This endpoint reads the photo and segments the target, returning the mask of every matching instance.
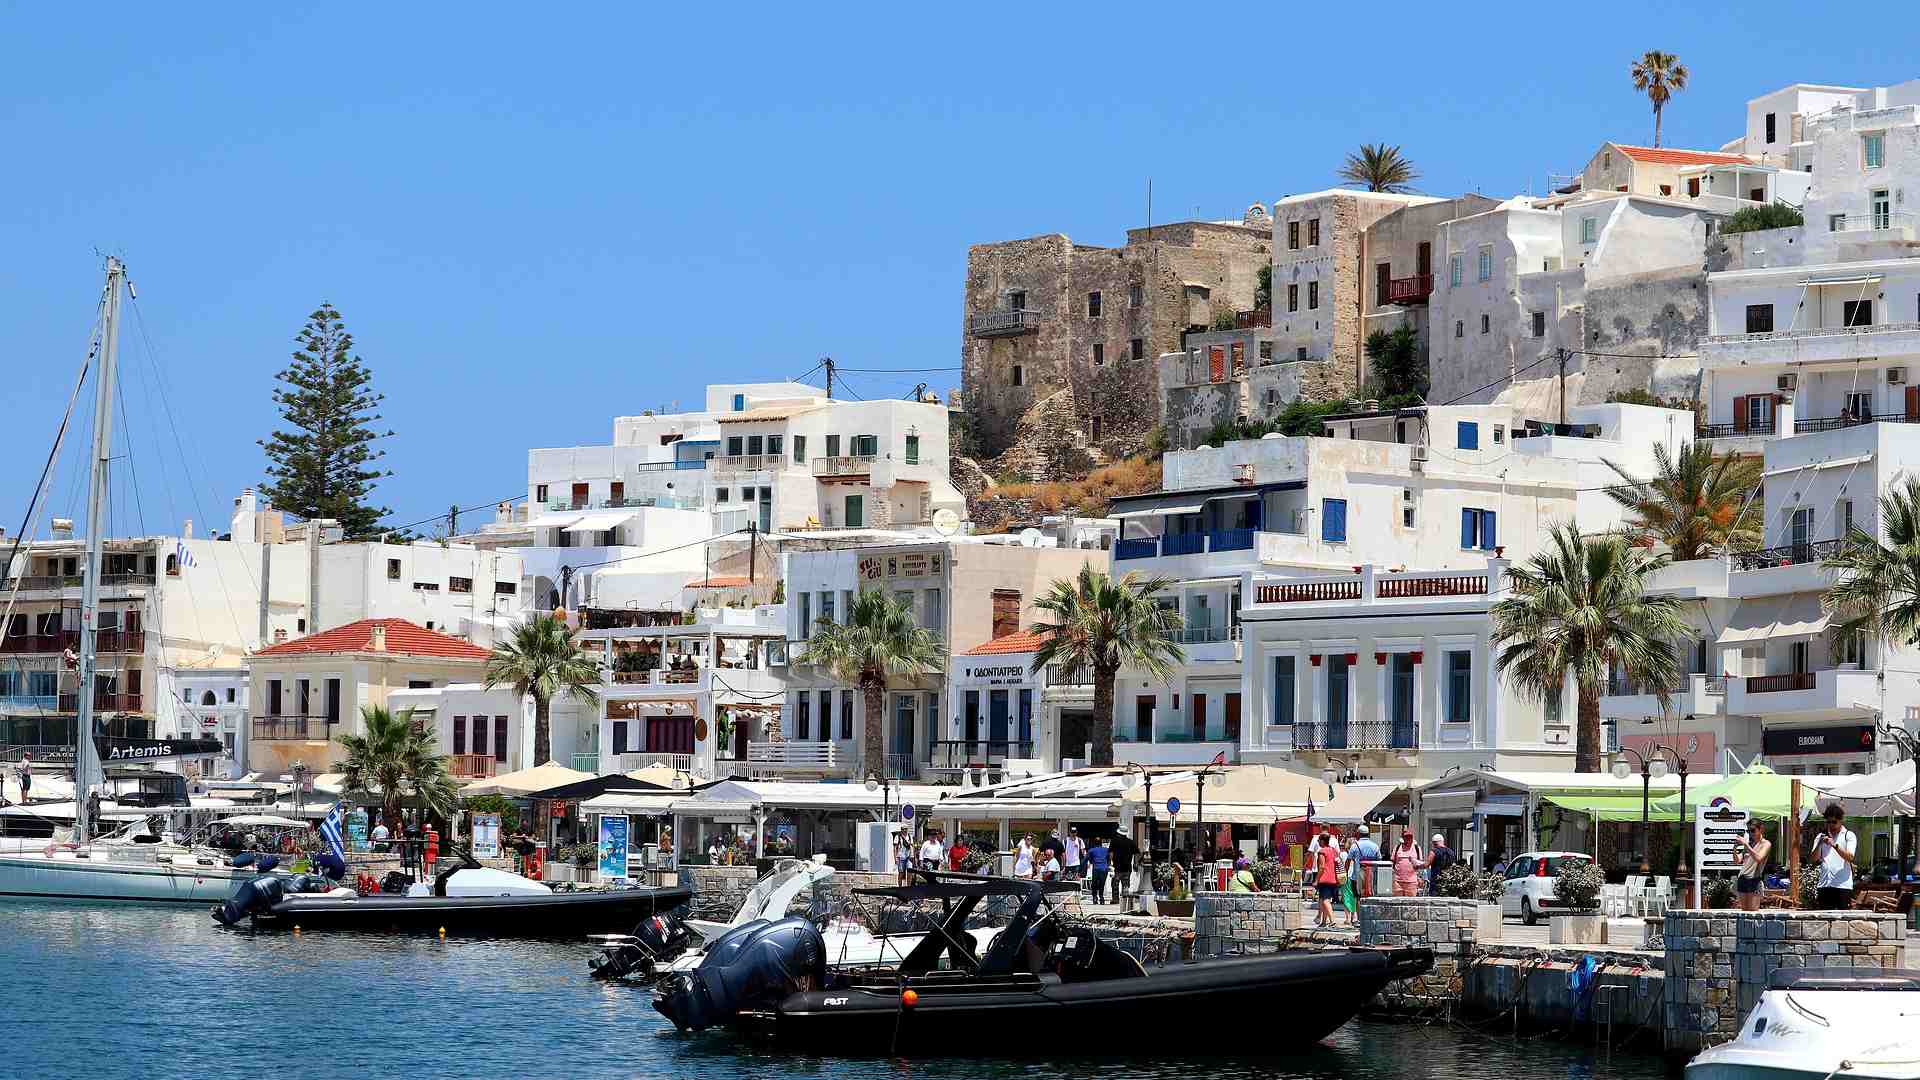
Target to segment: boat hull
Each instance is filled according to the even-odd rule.
[[[1685,1068],[1685,1080],[1822,1080],[1839,1075],[1855,1080],[1920,1080],[1920,1037],[1911,1026],[1911,1016],[1920,1006],[1920,983],[1915,988],[1881,991],[1772,988],[1763,993],[1754,1010],[1745,1018],[1738,1038],[1700,1052]],[[1882,972],[1851,968],[1851,973],[1869,981]],[[1899,972],[1886,972],[1890,976],[1912,978]]]
[[[939,980],[915,981],[916,1002],[908,1008],[897,989],[804,991],[787,996],[771,1013],[744,1017],[744,1022],[788,1049],[826,1053],[878,1053],[917,1056],[1002,1055],[1022,1053],[1023,1040],[993,1034],[1030,1029],[1030,1023],[1071,1025],[1063,1030],[1142,1033],[1218,1030],[1249,1032],[1261,1050],[1303,1048],[1321,1040],[1356,1015],[1388,982],[1425,972],[1432,964],[1429,950],[1410,949],[1304,952],[1193,962],[1154,969],[1144,978],[1067,982],[1049,973],[1024,985],[939,987]],[[1246,1053],[1251,1047],[1245,1042],[1222,1041],[1220,1054]],[[955,1039],[955,1031],[979,1035]]]
[[[66,850],[49,855],[42,852],[0,853],[0,896],[29,899],[169,903],[208,903],[226,900],[241,883],[258,875],[252,869],[240,870],[221,865],[175,864],[156,860],[122,861],[107,857],[82,857]]]
[[[500,937],[578,937],[593,933],[628,933],[641,918],[688,903],[692,892],[684,886],[553,893],[542,895],[416,897],[379,895],[356,897],[297,895],[282,900],[254,918],[255,927],[378,932],[440,932]]]

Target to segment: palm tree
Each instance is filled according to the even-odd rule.
[[[364,734],[341,734],[335,739],[348,753],[341,767],[347,791],[380,796],[385,821],[398,822],[405,791],[410,788],[424,810],[443,819],[451,815],[456,807],[458,787],[449,770],[449,759],[435,750],[435,734],[423,723],[414,721],[411,708],[395,715],[383,707],[370,705],[361,707]]]
[[[1497,666],[1523,695],[1542,702],[1557,701],[1570,674],[1577,693],[1576,772],[1599,771],[1600,701],[1610,670],[1651,688],[1664,710],[1680,673],[1672,641],[1692,635],[1678,597],[1647,594],[1648,579],[1669,559],[1640,549],[1618,534],[1585,537],[1572,522],[1563,522],[1551,528],[1548,547],[1523,565],[1508,570],[1512,595],[1494,604],[1492,639],[1498,649]]]
[[[1859,526],[1853,526],[1824,565],[1840,573],[1824,595],[1824,606],[1841,620],[1829,630],[1835,641],[1862,634],[1897,645],[1908,645],[1920,638],[1920,477],[1908,476],[1901,484],[1880,495],[1879,508],[1884,541]]]
[[[1742,550],[1758,546],[1763,529],[1759,515],[1747,513],[1749,500],[1760,482],[1761,462],[1756,456],[1716,455],[1708,443],[1683,444],[1677,454],[1670,454],[1664,443],[1654,445],[1655,465],[1653,476],[1642,480],[1611,460],[1605,462],[1625,483],[1606,489],[1611,498],[1630,513],[1630,530],[1639,541],[1664,545],[1675,562],[1699,559],[1732,549]]]
[[[1686,89],[1689,72],[1684,64],[1680,63],[1676,55],[1656,50],[1649,50],[1631,66],[1630,72],[1635,89],[1644,93],[1652,104],[1655,121],[1653,147],[1660,147],[1662,114],[1673,93]]]
[[[501,684],[511,685],[518,695],[532,695],[535,707],[534,765],[550,761],[550,703],[563,692],[583,701],[592,701],[601,678],[599,663],[579,646],[571,629],[552,616],[539,616],[518,627],[510,640],[496,644],[487,663],[485,685],[489,690]]]
[[[1338,174],[1345,182],[1361,186],[1372,192],[1402,193],[1420,176],[1409,159],[1402,154],[1399,146],[1390,146],[1383,144],[1362,144],[1357,152],[1348,155]]]
[[[844,622],[836,623],[822,616],[807,643],[807,662],[830,673],[837,681],[860,688],[863,703],[862,774],[869,776],[886,776],[886,761],[882,730],[883,699],[890,680],[915,678],[941,669],[946,654],[933,632],[916,624],[910,599],[892,597],[879,589],[863,590],[853,602]]]
[[[1113,765],[1114,689],[1118,673],[1123,666],[1159,682],[1169,681],[1186,654],[1175,639],[1184,622],[1176,609],[1159,603],[1158,594],[1172,582],[1165,578],[1140,578],[1132,572],[1117,580],[1085,563],[1074,581],[1054,580],[1048,592],[1036,600],[1036,607],[1052,619],[1035,623],[1034,630],[1044,637],[1031,668],[1035,672],[1056,664],[1069,679],[1091,674],[1094,688],[1093,766]]]

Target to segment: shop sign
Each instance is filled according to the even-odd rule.
[[[472,852],[476,858],[499,858],[499,839],[502,816],[498,813],[481,813],[473,816]]]
[[[1703,774],[1717,772],[1717,746],[1714,734],[1708,732],[1673,735],[1639,734],[1620,734],[1618,741],[1622,749],[1632,749],[1648,760],[1663,753],[1653,748],[1658,745],[1676,750],[1687,762],[1690,772]]]
[[[974,662],[961,662],[956,684],[971,686],[1032,686],[1035,681],[1031,671],[1030,659],[1033,654],[1004,654]],[[1028,663],[1018,659],[1023,655],[1029,658]]]
[[[1749,812],[1737,809],[1726,797],[1717,797],[1708,804],[1696,807],[1695,838],[1696,866],[1702,871],[1736,872],[1741,869],[1743,859],[1739,841],[1746,835]]]
[[[625,879],[628,875],[628,818],[624,815],[603,815],[599,817],[598,869],[602,879]]]
[[[1828,754],[1872,754],[1876,749],[1875,728],[1870,725],[1850,725],[1849,726],[1818,728],[1785,728],[1769,729],[1763,732],[1763,752],[1768,757],[1783,756]]]
[[[937,575],[942,572],[943,553],[939,551],[919,551],[898,554],[872,555],[859,558],[857,565],[858,578],[864,582],[898,578],[917,578]]]

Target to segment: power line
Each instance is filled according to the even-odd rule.
[[[478,503],[471,506],[455,508],[454,513],[462,514],[472,511],[496,506],[503,502],[508,503],[526,500],[527,495],[523,492],[509,497]],[[401,531],[420,525],[443,520],[448,517],[448,513],[444,511],[417,521],[395,526],[383,526],[380,531],[388,533]]]
[[[941,367],[895,368],[849,368],[836,365],[836,372],[874,373],[895,374],[916,374],[928,372],[946,372],[963,370],[961,366]]]

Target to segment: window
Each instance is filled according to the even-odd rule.
[[[840,707],[840,723],[839,738],[843,740],[851,740],[853,736],[853,718],[854,692],[844,690],[841,694]]]
[[[803,463],[807,460],[806,449],[807,437],[803,435],[795,435],[793,439],[793,459],[795,463]]]
[[[1376,306],[1383,306],[1387,304],[1391,289],[1391,264],[1387,262],[1376,263],[1376,284],[1375,288],[1376,296],[1375,302]]]
[[[1663,184],[1659,186],[1659,193],[1664,196],[1668,196],[1672,195],[1672,185]]]
[[[752,435],[747,437],[746,454],[757,457],[765,453],[764,437],[760,435]]]
[[[1776,113],[1767,113],[1764,118],[1764,141],[1769,144],[1776,142]]]
[[[1531,312],[1532,335],[1535,339],[1544,338],[1546,326],[1545,312]]]
[[[549,497],[549,489],[547,484],[536,485],[535,497],[535,501],[541,503],[547,502]]]
[[[1449,258],[1449,286],[1456,287],[1461,285],[1464,279],[1463,262],[1463,256],[1455,254]]]
[[[1830,214],[1828,219],[1830,232],[1836,232],[1843,231],[1845,227],[1846,214]]]
[[[1270,361],[1273,357],[1273,342],[1269,341],[1262,341],[1258,343],[1258,358],[1263,361]]]
[[[1495,445],[1500,445],[1504,443],[1505,439],[1505,426],[1501,424],[1494,424],[1492,430],[1492,440]]]
[[[1350,666],[1346,654],[1327,654],[1325,661],[1327,674],[1326,689],[1326,717],[1329,728],[1329,741],[1344,745],[1344,729],[1349,719],[1349,698]]]
[[[1330,543],[1345,543],[1347,539],[1347,502],[1343,499],[1322,499],[1322,541]]]
[[[1309,310],[1317,310],[1319,303],[1319,282],[1313,281],[1308,283],[1308,306]]]
[[[1024,311],[1026,307],[1026,292],[1022,290],[1013,290],[1008,293],[1008,308],[1012,311]]]
[[[1457,426],[1457,434],[1456,445],[1458,449],[1467,450],[1479,450],[1479,430],[1477,422],[1469,421],[1458,421]]]
[[[724,487],[720,487],[716,489],[716,502],[723,503],[729,502],[731,496],[729,488]]]
[[[401,560],[397,559],[387,559],[387,579],[396,581],[401,579],[402,575],[401,566]]]
[[[1843,301],[1843,327],[1859,327],[1873,325],[1873,301],[1869,299]]]
[[[1300,250],[1300,223],[1296,221],[1289,221],[1287,229],[1287,246],[1289,250]]]
[[[858,457],[876,457],[878,450],[878,437],[874,435],[856,435],[851,438],[851,455]]]
[[[1493,550],[1497,545],[1496,515],[1495,511],[1473,508],[1462,508],[1461,547],[1467,549]]]
[[[744,436],[730,436],[726,442],[726,456],[731,457],[738,457],[743,455],[745,451],[745,441]]]
[[[1299,346],[1296,351],[1296,360],[1302,362],[1308,360],[1308,349],[1304,346]]]
[[[1445,721],[1453,723],[1468,723],[1472,716],[1472,652],[1461,650],[1446,653],[1447,695]]]
[[[1882,167],[1884,163],[1884,133],[1878,132],[1862,135],[1863,161],[1864,167],[1870,169]]]
[[[1288,302],[1287,311],[1296,313],[1299,309],[1299,288],[1297,284],[1289,284],[1287,293],[1288,297]]]
[[[1403,527],[1412,528],[1415,523],[1415,509],[1412,489],[1402,489],[1402,517]]]
[[[1018,387],[1023,385],[1023,369],[1021,365],[1016,364],[1011,367],[1011,385]],[[834,437],[829,436],[830,439]]]
[[[1144,306],[1144,290],[1141,284],[1136,283],[1129,286],[1129,305],[1134,308],[1139,308]]]
[[[1308,219],[1308,233],[1307,242],[1308,246],[1318,246],[1320,243],[1320,221],[1318,218]]]
[[[1490,315],[1483,313],[1480,317],[1480,333],[1485,334],[1490,333]]]
[[[799,740],[808,740],[811,735],[811,697],[807,692],[801,691],[796,698],[795,721],[795,737]]]
[[[1596,216],[1586,216],[1581,218],[1580,231],[1580,244],[1594,244],[1597,240],[1597,230],[1598,220]]]
[[[1689,178],[1687,184],[1689,197],[1699,197],[1701,190],[1699,177]]]
[[[459,594],[470,594],[472,590],[472,579],[464,577],[450,577],[448,583],[448,592]]]
[[[1750,304],[1746,306],[1745,333],[1771,333],[1774,328],[1774,315],[1773,304]]]
[[[832,709],[832,693],[828,690],[821,690],[816,693],[818,698],[819,741],[829,741],[833,738],[832,731],[833,716]]]
[[[905,463],[911,465],[919,463],[920,441],[918,435],[906,435],[905,440]]]
[[[1873,415],[1873,396],[1871,391],[1854,391],[1846,394],[1844,415],[1859,420],[1870,419]]]
[[[1493,251],[1491,245],[1483,245],[1479,248],[1478,257],[1478,271],[1477,276],[1479,281],[1488,281],[1492,278],[1493,258]]]
[[[847,495],[844,501],[844,526],[852,528],[864,527],[864,495]]]
[[[766,436],[765,451],[767,455],[777,457],[783,455],[785,436],[776,434]]]
[[[267,715],[275,717],[282,715],[282,681],[278,679],[267,680]]]
[[[1841,635],[1832,645],[1832,658],[1835,663],[1842,665],[1851,665],[1857,668],[1863,666],[1864,661],[1865,641],[1864,632],[1855,632]]]
[[[466,716],[462,715],[454,715],[451,719],[451,736],[452,754],[457,755],[462,755],[466,753],[466,737],[467,733]],[[624,748],[619,745],[619,738],[616,737],[615,753],[619,753]],[[624,724],[616,724],[616,728],[623,728]]]
[[[1093,442],[1098,443],[1102,435],[1102,415],[1096,414],[1091,417],[1091,438]]]
[[[922,628],[929,630],[937,637],[942,636],[944,627],[942,606],[943,594],[939,588],[923,590]]]
[[[1454,336],[1456,339],[1464,337],[1464,320],[1456,320],[1454,328]]]
[[[1091,346],[1092,356],[1092,361],[1095,366],[1103,366],[1104,362],[1104,345],[1100,343],[1096,343]]]
[[[798,597],[798,638],[803,641],[810,637],[812,626],[812,594],[807,592],[799,592]]]
[[[745,410],[745,394],[736,393],[732,397],[732,410],[737,412]]]
[[[1844,539],[1851,531],[1853,524],[1853,504],[1851,500],[1840,500],[1836,505],[1835,515],[1836,539]]]
[[[1100,317],[1102,313],[1102,295],[1098,290],[1087,293],[1087,317]]]

